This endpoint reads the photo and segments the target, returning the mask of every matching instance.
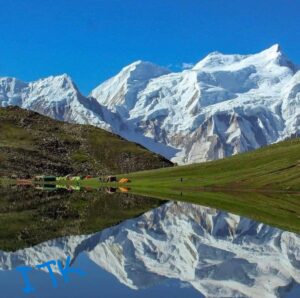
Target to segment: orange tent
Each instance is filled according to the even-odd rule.
[[[127,178],[121,178],[119,181],[119,183],[127,183],[131,181]]]

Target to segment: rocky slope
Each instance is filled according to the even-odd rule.
[[[139,289],[156,285],[167,279],[176,279],[189,284],[207,297],[274,297],[300,283],[300,252],[299,248],[300,236],[293,233],[286,232],[240,216],[197,205],[171,202],[146,213],[137,219],[128,220],[114,227],[107,229],[102,232],[88,236],[67,237],[46,242],[34,247],[12,253],[0,252],[0,269],[9,270],[24,264],[32,266],[53,259],[65,259],[66,255],[70,255],[74,262],[79,255],[84,252],[94,263],[115,275],[122,283],[133,289]]]
[[[178,73],[171,73],[167,70],[151,63],[138,61],[124,68],[114,77],[95,88],[87,99],[82,95],[70,78],[66,75],[51,77],[31,83],[24,83],[12,78],[0,78],[0,106],[17,105],[40,112],[53,118],[70,122],[95,125],[118,134],[127,139],[141,144],[147,148],[175,162],[182,164],[217,159],[250,150],[300,134],[300,69],[285,56],[277,44],[268,49],[254,55],[227,55],[217,52],[211,53],[192,68]]]
[[[0,108],[0,175],[9,175],[16,174],[22,176],[40,174],[47,174],[64,175],[69,173],[82,175],[86,174],[91,175],[97,175],[113,173],[121,173],[153,168],[158,168],[172,165],[169,161],[158,155],[154,154],[137,144],[125,140],[114,134],[92,126],[70,124],[54,120],[31,111],[25,110],[15,107],[9,107],[7,108]],[[53,113],[57,110],[53,109]]]

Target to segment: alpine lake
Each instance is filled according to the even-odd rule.
[[[178,193],[179,201],[169,197],[153,198],[137,194],[131,190],[114,187],[60,187],[50,184],[46,185],[1,186],[0,191],[0,297],[6,298],[27,297],[92,297],[114,298],[149,297],[183,297],[187,298],[200,297],[300,297],[300,216],[290,211],[291,215],[282,218],[293,218],[293,222],[278,220],[278,224],[267,216],[261,221],[246,212],[236,213],[237,209],[223,210],[209,204],[208,198],[223,196],[219,193],[192,192],[193,201],[189,200],[190,194]],[[276,194],[290,203],[297,204],[300,198],[299,194],[282,194]],[[254,193],[235,195],[249,201],[256,195]],[[264,200],[277,200],[269,193]],[[287,212],[282,205],[282,213]]]

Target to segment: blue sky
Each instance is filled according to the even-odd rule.
[[[226,53],[254,53],[266,48],[275,43],[279,43],[287,56],[295,62],[300,64],[300,0],[106,0],[8,0],[0,2],[0,76],[12,76],[28,81],[54,74],[69,73],[85,95],[99,83],[118,72],[122,67],[136,60],[146,60],[178,70],[182,63],[195,63],[212,51],[217,50]]]

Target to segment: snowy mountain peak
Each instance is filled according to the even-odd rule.
[[[75,84],[72,80],[70,76],[66,74],[61,74],[63,75],[51,76],[29,83],[33,86],[36,86],[41,87],[46,86],[50,87],[54,89],[62,89],[66,90],[68,89],[77,90],[77,88]]]
[[[298,89],[296,80],[292,79],[296,72],[295,67],[282,52],[280,45],[276,44],[265,50],[252,55],[224,54],[217,52],[212,52],[199,62],[191,69],[176,73],[166,73],[155,77],[152,70],[146,72],[152,74],[141,79],[139,72],[139,65],[144,75],[146,67],[154,68],[152,64],[146,65],[139,61],[124,68],[119,74],[97,87],[92,93],[99,103],[107,107],[111,112],[116,113],[123,123],[130,123],[132,128],[129,132],[114,126],[114,131],[126,138],[136,141],[179,164],[197,162],[221,158],[234,154],[258,148],[296,134],[300,131],[298,109]],[[155,141],[157,146],[149,145],[149,139]],[[291,95],[294,100],[283,100]]]
[[[113,78],[108,80],[93,90],[90,95],[91,97],[96,98],[99,103],[108,106],[114,112],[118,110],[120,114],[127,114],[129,109],[133,108],[135,104],[137,95],[140,90],[144,89],[150,80],[161,76],[169,73],[170,71],[167,69],[159,66],[152,63],[139,60],[125,67]]]
[[[77,87],[68,74],[61,74],[63,75],[51,76],[28,83],[21,82],[13,78],[0,78],[0,106],[16,105],[26,109],[32,110],[59,120],[84,124],[90,124],[102,127],[108,130],[111,129],[109,125],[103,121],[103,113],[102,108],[98,103],[83,96],[79,91]]]
[[[193,70],[201,70],[219,67],[223,67],[227,65],[230,65],[234,63],[238,62],[247,57],[248,56],[242,55],[231,54],[233,55],[224,54],[219,52],[213,52],[209,54],[205,57],[205,58],[198,62],[193,68]]]
[[[0,107],[13,104],[30,109],[60,120],[96,125],[114,132],[131,141],[139,143],[151,150],[179,164],[199,162],[221,158],[261,147],[300,134],[300,103],[299,70],[283,53],[279,45],[275,44],[266,50],[250,55],[211,53],[195,65],[194,68],[175,73],[149,62],[139,60],[123,68],[118,74],[101,84],[90,93],[91,98],[86,98],[80,93],[70,77],[65,74],[40,80],[29,84],[7,78],[0,79]]]
[[[214,70],[218,69],[223,70],[221,69],[225,67],[232,68],[237,68],[238,66],[241,68],[252,65],[258,66],[259,65],[265,65],[266,63],[273,62],[281,66],[287,66],[289,59],[286,57],[284,55],[279,44],[275,44],[269,48],[260,52],[256,54],[249,55],[229,54],[225,54],[218,52],[213,52],[209,54],[203,59],[194,66],[192,70],[204,70],[206,71],[210,69]]]
[[[279,44],[275,44],[269,48],[255,55],[253,55],[254,57],[255,58],[259,60],[262,59],[266,61],[270,61],[280,66],[290,66],[287,64],[292,64],[288,58],[288,57],[285,56]]]
[[[281,50],[281,46],[277,43],[273,45],[267,49],[262,52],[277,53],[283,51]]]
[[[75,84],[73,82],[71,78],[66,74],[56,76],[52,76],[45,78],[29,83],[30,95],[30,99],[27,103],[38,100],[40,102],[41,98],[45,104],[46,101],[50,102],[63,102],[67,101],[69,102],[75,99],[80,95]]]
[[[122,69],[116,76],[119,80],[129,84],[132,83],[139,81],[140,82],[144,82],[171,72],[168,69],[164,68],[150,62],[139,60],[138,60],[127,66]]]

